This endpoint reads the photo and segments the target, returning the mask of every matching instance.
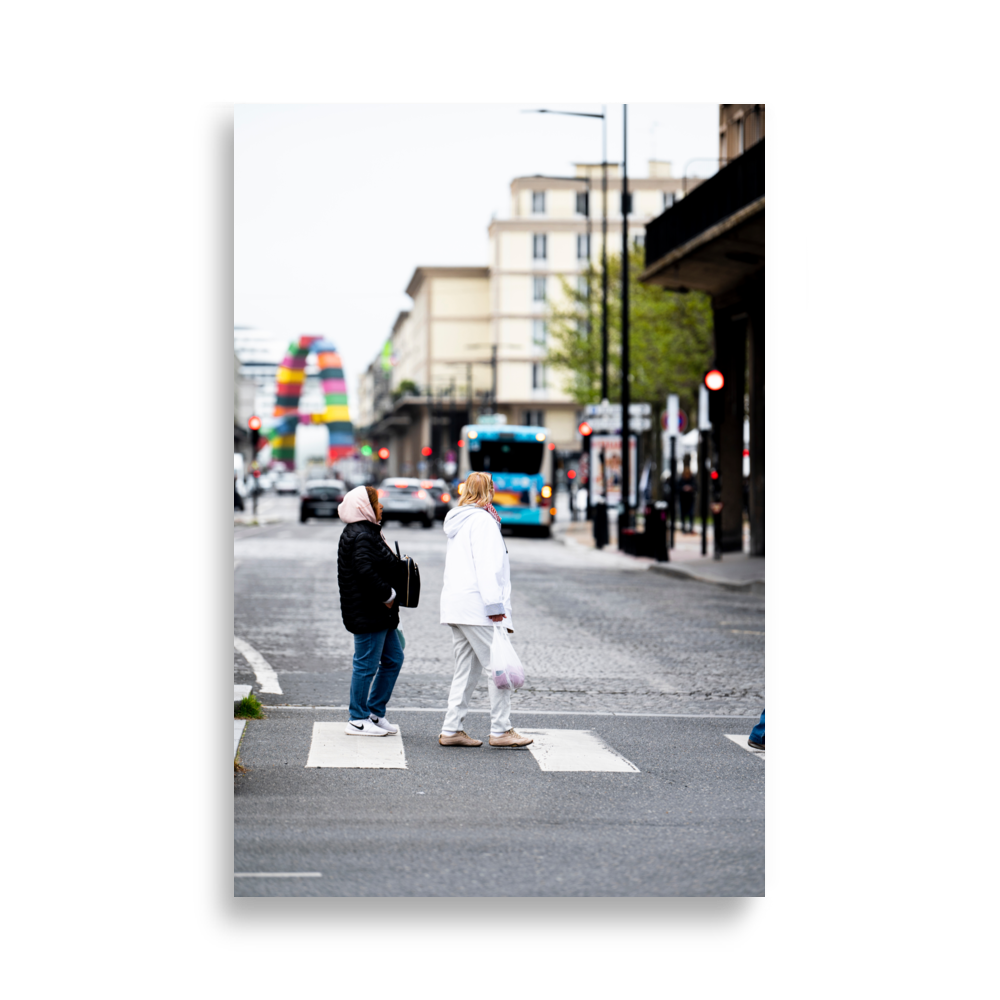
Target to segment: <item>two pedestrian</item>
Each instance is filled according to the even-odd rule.
[[[348,492],[337,510],[345,527],[340,536],[338,551],[338,577],[343,623],[355,640],[348,723],[345,730],[348,735],[381,737],[398,733],[398,727],[386,721],[386,708],[404,659],[398,628],[399,622],[398,602],[393,582],[398,571],[398,561],[381,530],[382,507],[372,486],[360,486]]]
[[[463,486],[459,505],[446,515],[443,527],[448,540],[440,607],[440,622],[451,628],[455,666],[444,724],[438,741],[441,746],[479,747],[483,741],[468,735],[464,728],[470,698],[484,672],[488,670],[494,630],[498,625],[513,633],[509,555],[501,533],[501,518],[492,503],[494,488],[491,476],[482,472],[471,472]],[[534,741],[517,733],[510,724],[511,691],[498,689],[491,676],[487,681],[490,704],[490,728],[489,745],[495,747],[524,747]]]

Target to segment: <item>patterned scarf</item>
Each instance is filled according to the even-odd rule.
[[[491,502],[488,502],[484,507],[485,510],[491,514],[498,524],[501,524],[501,518]]]

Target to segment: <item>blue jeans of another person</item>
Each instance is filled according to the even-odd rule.
[[[765,727],[765,714],[762,710],[759,723],[753,728],[748,740],[764,745]]]
[[[372,716],[385,717],[386,708],[404,659],[403,653],[396,630],[384,630],[379,632],[355,634],[355,649],[351,687],[349,712],[351,720],[358,721]]]

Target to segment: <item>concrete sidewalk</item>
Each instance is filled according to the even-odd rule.
[[[612,540],[601,554],[611,554],[632,564],[646,564],[651,571],[667,575],[725,587],[729,589],[761,594],[765,593],[765,558],[749,556],[746,551],[739,553],[726,553],[721,560],[712,559],[713,537],[711,526],[708,531],[707,546],[708,556],[701,556],[701,533],[685,534],[675,529],[675,547],[670,550],[670,561],[658,563],[649,558],[630,556],[617,550],[616,526],[612,526]],[[558,523],[553,526],[553,537],[565,545],[592,549],[596,554],[591,522],[573,521]],[[748,527],[745,531],[744,550],[749,548]]]

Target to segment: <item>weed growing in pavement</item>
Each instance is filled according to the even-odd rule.
[[[234,705],[234,718],[241,719],[261,719],[266,718],[263,712],[261,703],[252,692],[240,701]]]

